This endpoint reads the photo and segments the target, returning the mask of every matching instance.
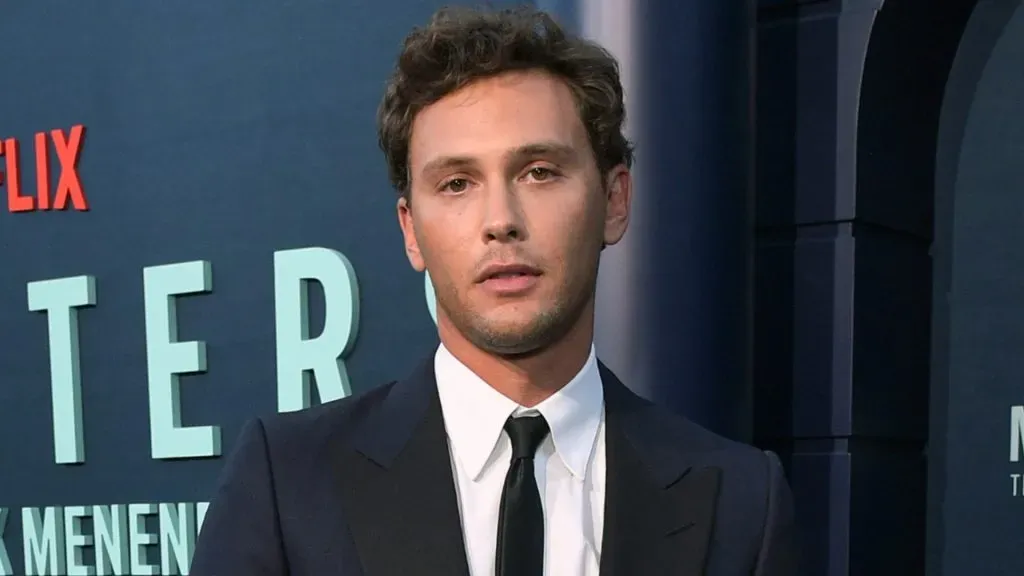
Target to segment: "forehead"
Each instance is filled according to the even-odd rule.
[[[445,97],[422,110],[414,119],[410,144],[410,167],[414,173],[433,158],[444,156],[480,158],[500,155],[514,148],[536,142],[557,142],[577,148],[586,146],[587,136],[579,117],[571,90],[562,80],[543,72],[515,72],[477,81]]]

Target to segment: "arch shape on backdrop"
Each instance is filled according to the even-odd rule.
[[[885,0],[875,18],[863,64],[857,103],[854,207],[852,226],[854,274],[853,341],[849,452],[857,475],[848,495],[851,532],[849,573],[880,573],[899,568],[912,574],[924,570],[926,542],[926,454],[930,454],[928,421],[931,294],[931,244],[933,236],[935,152],[945,85],[962,35],[977,0],[956,0],[924,4],[910,0]]]
[[[762,5],[759,33],[758,152],[758,265],[755,403],[760,441],[791,454],[790,472],[806,544],[808,567],[812,573],[923,573],[925,561],[925,448],[927,444],[930,268],[933,158],[942,93],[973,0],[930,3],[887,1]]]
[[[1024,506],[1021,455],[1024,432],[1024,376],[1019,360],[1024,343],[1024,317],[1021,313],[1024,251],[1024,121],[1020,106],[1024,96],[1024,3],[1019,0],[979,1],[966,27],[945,90],[935,151],[935,222],[930,423],[928,475],[928,575],[941,576],[967,573],[1004,574],[1024,572],[1020,533],[1020,506]]]

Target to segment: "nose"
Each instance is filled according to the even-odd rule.
[[[524,216],[521,204],[515,190],[512,186],[493,187],[486,195],[485,206],[485,216],[483,230],[483,239],[485,243],[495,242],[504,243],[526,240],[526,230]]]

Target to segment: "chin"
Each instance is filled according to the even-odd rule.
[[[531,315],[518,314],[516,315],[495,315],[482,317],[478,323],[478,327],[481,331],[496,334],[506,334],[510,336],[528,333],[531,332],[536,323],[536,315]]]
[[[510,329],[506,327],[491,326],[486,329],[474,331],[468,335],[470,340],[476,348],[498,356],[509,357],[526,357],[545,349],[550,342],[547,334],[529,330]]]
[[[483,324],[498,330],[515,332],[527,331],[546,315],[542,306],[535,302],[527,301],[511,302],[498,305],[478,315]]]

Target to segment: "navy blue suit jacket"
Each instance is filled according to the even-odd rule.
[[[192,576],[469,576],[452,471],[431,357],[408,378],[355,396],[302,411],[254,420],[247,425],[229,459],[203,525],[191,567]],[[792,498],[776,455],[729,441],[634,395],[602,364],[606,409],[606,506],[600,576],[704,575],[709,576],[790,576],[797,573]]]

